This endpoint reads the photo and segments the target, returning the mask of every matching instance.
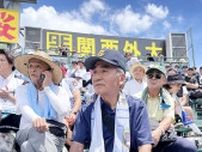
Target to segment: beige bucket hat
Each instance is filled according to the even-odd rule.
[[[42,51],[36,51],[26,54],[17,56],[14,60],[14,64],[17,70],[26,76],[29,77],[28,72],[27,66],[29,62],[30,59],[34,58],[42,61],[49,65],[53,74],[53,82],[57,84],[59,84],[62,79],[62,72],[60,68],[52,59],[46,52]]]

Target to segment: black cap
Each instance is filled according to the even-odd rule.
[[[167,84],[177,84],[175,83],[180,84],[185,84],[185,82],[183,76],[180,74],[175,74],[173,75],[168,75],[167,78]]]
[[[106,49],[107,50],[102,50],[96,55],[98,56],[93,56],[89,57],[85,60],[84,65],[85,65],[87,70],[92,69],[96,68],[95,67],[96,62],[99,61],[104,61],[110,64],[120,68],[123,69],[124,72],[126,72],[126,59],[123,54],[119,51]]]

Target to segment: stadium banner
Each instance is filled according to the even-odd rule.
[[[166,55],[166,46],[165,48],[166,43],[165,40],[161,39],[157,39],[135,38],[125,37],[113,36],[101,35],[89,34],[70,32],[51,30],[46,29],[42,29],[40,34],[38,34],[38,38],[35,37],[35,43],[40,42],[40,49],[45,50],[50,54],[57,55],[61,55],[61,50],[66,51],[68,55],[72,55],[73,53],[77,53],[80,57],[92,55],[96,55],[100,50],[107,48],[107,49],[111,49],[118,50],[124,52],[124,53],[129,52],[133,54],[138,57],[145,56],[149,54],[154,57],[157,57],[159,53]],[[29,32],[29,28],[32,30],[32,34],[34,29],[35,28],[25,27],[27,29],[24,31]],[[38,27],[35,31],[39,31]],[[29,42],[31,42],[30,39]],[[26,33],[24,34],[27,35]]]
[[[17,11],[6,9],[4,9],[0,8],[0,42],[7,43],[17,43],[19,39],[19,12]]]

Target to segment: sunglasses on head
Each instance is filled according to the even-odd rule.
[[[149,73],[148,76],[149,79],[153,79],[151,78],[155,77],[155,79],[161,79],[161,74],[159,73]]]

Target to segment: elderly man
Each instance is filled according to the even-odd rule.
[[[96,94],[94,98],[94,102],[90,103],[87,107],[83,108],[79,114],[75,126],[73,136],[73,142],[70,149],[71,152],[82,152],[85,147],[89,147],[90,152],[135,152],[137,151],[142,152],[147,152],[151,151],[151,146],[152,140],[150,132],[150,128],[148,122],[147,112],[144,103],[140,100],[133,98],[133,97],[124,95],[121,91],[125,80],[125,74],[126,70],[125,65],[125,58],[120,52],[112,50],[101,50],[96,57],[90,57],[86,59],[85,63],[86,69],[93,69],[92,76],[92,81]]]
[[[22,115],[19,130],[17,134],[16,140],[19,145],[22,152],[61,152],[63,148],[65,140],[66,132],[66,127],[63,123],[64,117],[68,115],[70,108],[70,103],[68,100],[69,98],[66,91],[62,87],[58,86],[62,78],[62,72],[59,66],[55,64],[49,56],[49,55],[42,51],[36,51],[31,53],[16,57],[15,62],[15,66],[21,73],[30,78],[30,82],[16,89],[16,99],[19,106],[19,110]]]
[[[146,73],[147,77],[147,86],[148,86],[143,92],[142,99],[146,102],[152,131],[152,135],[154,142],[154,146],[152,150],[154,152],[164,152],[162,151],[171,152],[195,152],[196,150],[196,145],[192,142],[186,139],[175,136],[174,132],[172,132],[171,126],[172,126],[174,119],[174,100],[168,92],[164,89],[162,87],[165,82],[166,78],[165,77],[165,71],[163,67],[157,65],[153,65],[148,69]],[[170,136],[165,136],[168,135]]]

